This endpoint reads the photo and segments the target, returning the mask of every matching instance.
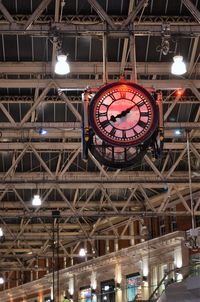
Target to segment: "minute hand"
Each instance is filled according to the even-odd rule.
[[[132,108],[136,106],[137,105],[134,105],[130,107],[123,111],[119,114],[115,116],[112,115],[110,119],[111,121],[116,122],[116,119],[119,118],[126,116],[126,114],[128,114],[131,110]]]

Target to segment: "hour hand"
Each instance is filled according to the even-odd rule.
[[[116,119],[119,118],[126,116],[126,114],[128,114],[135,105],[132,106],[123,111],[119,114],[115,116],[113,115],[111,116],[110,121],[115,122],[116,122]]]

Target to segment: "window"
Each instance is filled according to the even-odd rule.
[[[88,285],[88,287],[80,288],[80,295],[79,300],[82,302],[91,302],[91,289]]]
[[[195,216],[195,221],[196,227],[200,227],[200,215],[196,215],[198,216]],[[200,206],[198,206],[197,209],[197,211],[200,211]]]
[[[196,216],[195,215],[196,227],[200,227],[200,215]]]
[[[111,280],[101,282],[101,302],[115,302],[115,282],[112,278]]]
[[[127,276],[126,280],[127,288],[127,301],[129,302],[137,300],[141,300],[142,298],[141,287],[142,283],[142,279],[139,273],[137,273]]]

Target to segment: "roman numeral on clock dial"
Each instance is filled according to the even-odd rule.
[[[120,96],[122,99],[126,98],[126,92],[125,91],[121,91],[120,94]]]
[[[100,122],[101,126],[104,128],[105,128],[109,125],[110,125],[109,121],[107,120]]]
[[[142,117],[146,117],[149,116],[149,112],[147,111],[145,112],[140,112],[140,114]]]
[[[99,117],[106,117],[107,116],[107,112],[99,112]]]
[[[144,122],[140,120],[139,119],[138,124],[139,126],[143,128],[145,128],[147,124],[147,123]]]
[[[122,130],[122,138],[125,139],[126,137],[126,131],[124,130]]]
[[[117,101],[116,100],[113,94],[110,94],[110,98],[111,97],[113,101]]]
[[[115,136],[116,132],[116,129],[113,127],[110,132],[111,135],[114,136]]]
[[[140,102],[139,102],[135,104],[139,107],[142,107],[145,103],[142,99]]]

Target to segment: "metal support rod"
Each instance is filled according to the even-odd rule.
[[[107,35],[105,34],[103,34],[103,82],[105,85],[108,81],[107,63]]]
[[[55,302],[55,237],[54,222],[54,218],[53,220],[53,226],[52,230],[53,236],[52,235],[53,243],[52,245],[53,249],[53,254],[52,269],[53,285],[53,302]]]
[[[83,108],[82,115],[82,143],[81,145],[82,149],[81,152],[83,161],[88,159],[88,149],[87,144],[89,140],[89,125],[88,114],[89,100],[89,96],[88,92],[86,92],[82,94],[82,104]]]
[[[57,270],[57,302],[59,302],[59,298],[60,292],[59,287],[60,289],[59,284],[60,280],[59,279],[59,219],[57,219],[57,266],[56,264]]]
[[[189,185],[189,189],[190,197],[191,207],[192,223],[192,229],[194,229],[195,228],[194,213],[193,194],[192,196],[192,185],[191,170],[190,153],[189,135],[189,134],[188,130],[186,133],[187,141],[187,148],[188,164],[188,169]]]
[[[135,38],[134,34],[131,34],[130,37],[130,60],[132,68],[131,79],[132,82],[137,83],[137,78],[136,61],[136,51],[135,42]]]

